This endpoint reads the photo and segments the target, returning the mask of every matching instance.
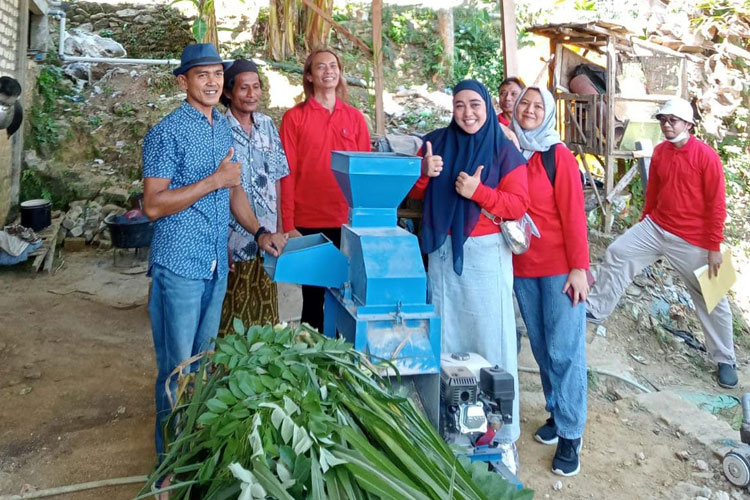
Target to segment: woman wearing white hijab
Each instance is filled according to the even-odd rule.
[[[542,236],[533,240],[528,251],[521,255],[514,255],[514,289],[527,330],[532,351],[539,366],[549,419],[535,432],[535,440],[545,444],[558,444],[552,466],[553,472],[566,476],[576,475],[580,469],[579,455],[586,418],[587,380],[585,346],[585,302],[589,289],[586,271],[589,267],[587,232],[581,177],[577,162],[555,129],[555,100],[548,90],[536,87],[527,87],[516,102],[512,122],[524,156],[529,161],[527,167],[530,202],[528,211]],[[554,156],[554,169],[548,174],[549,162]]]

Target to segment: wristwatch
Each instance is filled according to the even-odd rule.
[[[269,234],[269,232],[265,227],[261,225],[255,233],[254,236],[256,243],[259,243],[259,237],[264,234]]]

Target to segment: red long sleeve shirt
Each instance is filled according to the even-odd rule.
[[[542,155],[538,152],[533,154],[528,163],[528,186],[531,200],[528,211],[540,233],[540,238],[532,237],[530,248],[523,254],[513,256],[514,276],[530,278],[567,274],[574,268],[589,269],[589,254],[587,236],[587,226],[583,193],[577,161],[564,144],[556,144],[555,149],[556,174],[554,189],[550,182],[542,162]]]
[[[678,236],[695,245],[708,250],[719,251],[723,236],[723,229],[726,216],[725,187],[724,171],[719,156],[711,147],[692,136],[682,148],[676,148],[672,143],[665,141],[655,147],[651,162],[643,217],[648,216],[663,229]]]
[[[516,219],[523,216],[529,203],[529,195],[527,183],[526,166],[521,165],[503,177],[495,189],[491,188],[480,183],[471,199],[488,212],[506,219]],[[477,223],[469,236],[481,236],[500,232],[500,227],[484,215],[480,215]],[[431,178],[421,175],[408,195],[415,199],[423,199]]]
[[[332,113],[311,97],[287,111],[283,117],[280,130],[281,141],[287,157],[290,174],[281,180],[283,230],[290,231],[297,227],[314,228],[338,228],[347,221],[348,205],[331,169],[331,154],[333,150],[370,152],[370,135],[363,115],[355,108],[337,99]]]

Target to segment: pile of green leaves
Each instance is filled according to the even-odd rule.
[[[240,333],[218,340],[214,354],[200,366],[171,417],[177,433],[172,435],[166,459],[152,475],[139,498],[150,497],[150,486],[159,478],[172,474],[172,499],[202,499],[206,500],[271,498],[284,499],[390,499],[394,500],[501,499],[531,499],[534,492],[516,489],[497,474],[488,471],[486,464],[460,462],[411,401],[394,394],[387,382],[376,374],[376,368],[344,341],[328,339],[305,326],[294,329],[283,325],[246,328],[237,320],[234,329]]]

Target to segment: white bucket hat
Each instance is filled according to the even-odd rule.
[[[657,119],[662,115],[673,115],[682,120],[695,125],[693,108],[687,100],[680,98],[673,98],[666,102],[656,114],[655,116]]]

